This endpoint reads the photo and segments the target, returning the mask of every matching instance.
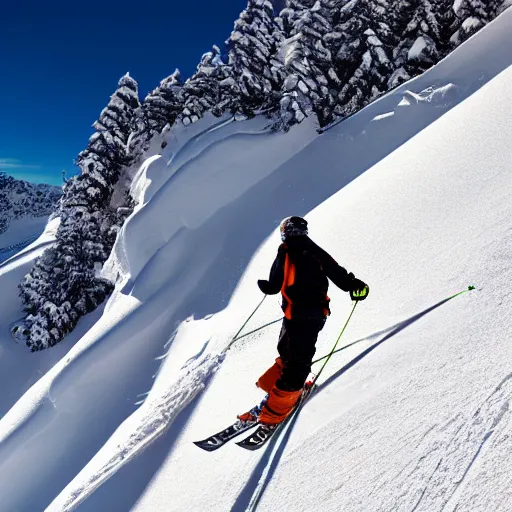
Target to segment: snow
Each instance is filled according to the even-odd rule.
[[[408,55],[408,60],[420,59],[423,52],[427,47],[427,43],[424,37],[420,35],[415,41],[412,46],[409,50]]]
[[[512,55],[502,49],[510,47],[512,14],[508,11],[430,71],[396,89],[357,114],[319,135],[309,118],[285,134],[271,133],[266,119],[259,117],[237,123],[209,116],[188,127],[177,127],[164,135],[167,147],[142,165],[131,186],[138,204],[122,229],[103,274],[116,281],[116,289],[103,310],[81,320],[75,333],[55,348],[34,356],[11,342],[7,327],[21,316],[15,288],[38,249],[0,268],[0,374],[9,393],[0,427],[0,511],[67,510],[277,510],[508,510],[512,419],[508,406],[511,390],[510,253],[510,163]],[[279,323],[230,344],[235,333],[261,299],[255,280],[266,276],[279,242],[277,223],[290,214],[307,215],[312,237],[349,269],[370,283],[370,298],[359,306],[341,344],[355,344],[333,357],[320,389],[285,432],[265,451],[250,454],[231,444],[210,455],[191,444],[222,427],[262,397],[252,383],[273,360]],[[351,307],[347,294],[331,287],[333,313],[319,339],[318,356],[328,352]],[[247,332],[280,316],[276,298],[268,298],[246,328]],[[442,299],[474,283],[479,289],[448,301]]]
[[[505,0],[499,10],[499,14],[500,14],[505,10],[512,6],[512,0]]]
[[[11,221],[9,229],[0,236],[0,260],[0,265],[4,262],[9,259],[35,240],[43,228],[46,220],[41,218],[31,219],[24,218]]]
[[[461,92],[459,87],[451,83],[440,87],[433,87],[431,86],[418,93],[413,92],[408,90],[404,91],[404,95],[402,100],[398,105],[398,107],[410,106],[412,104],[420,105],[423,104],[429,107],[433,106],[446,108],[457,103],[457,98],[460,96]]]
[[[454,12],[458,15],[460,11],[464,0],[454,0],[453,7]]]
[[[377,122],[393,116],[394,114],[394,112],[389,112],[387,113],[381,114],[377,116],[372,120],[375,122]]]
[[[478,29],[482,23],[478,18],[472,17],[468,17],[470,18],[465,19],[462,25],[462,29],[463,29],[467,32]]]

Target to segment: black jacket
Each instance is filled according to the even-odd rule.
[[[316,244],[307,236],[290,237],[279,248],[278,253],[271,269],[269,280],[258,282],[261,291],[266,294],[276,294],[281,291],[283,295],[283,310],[288,319],[294,317],[311,318],[329,314],[329,300],[327,293],[330,279],[336,286],[345,291],[351,291],[354,275],[348,272],[342,267],[325,251]],[[286,261],[288,255],[288,265]]]

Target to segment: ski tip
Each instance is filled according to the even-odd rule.
[[[251,443],[247,443],[244,439],[243,441],[236,442],[235,444],[240,447],[250,451],[254,451],[260,449],[264,444]]]
[[[209,443],[205,441],[194,441],[193,444],[202,449],[208,452],[210,452],[215,450],[219,447],[216,445],[214,445]]]

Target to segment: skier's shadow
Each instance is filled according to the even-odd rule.
[[[258,505],[260,500],[273,476],[287,445],[299,414],[295,414],[284,427],[284,432],[271,439],[264,453],[233,506],[231,512],[254,511]],[[317,387],[315,394],[323,390],[381,345],[400,332],[426,315],[454,298],[450,297],[441,301],[404,321],[398,323],[386,330],[387,334],[381,339],[366,349]],[[371,339],[384,333],[381,331],[368,336],[365,340]]]

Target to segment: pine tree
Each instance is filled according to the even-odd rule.
[[[316,2],[316,0],[286,0],[286,6],[280,11],[279,15],[275,20],[283,35],[284,39],[287,39],[297,34],[297,28],[296,24],[306,11],[312,8]]]
[[[446,56],[455,47],[450,40],[454,29],[455,15],[453,8],[453,0],[401,0],[396,7],[390,14],[389,21],[391,29],[397,40],[394,45],[393,58],[394,71],[388,81],[389,89],[393,88],[421,73]]]
[[[279,40],[279,33],[278,28],[273,19],[273,7],[269,0],[249,0],[246,8],[235,23],[234,30],[226,43],[228,50],[229,79],[221,81],[221,95],[225,98],[227,94],[231,99],[230,111],[243,113],[249,117],[253,116],[256,110],[275,107],[278,102],[279,93],[283,78],[281,74],[272,71],[278,69],[272,60],[276,53]]]
[[[359,0],[348,3],[341,9],[338,23],[335,27],[334,35],[328,40],[333,52],[335,68],[343,84],[337,98],[338,105],[334,108],[337,116],[344,117],[350,115],[365,106],[388,89],[387,81],[392,72],[391,55],[393,40],[393,35],[389,26],[385,21],[384,15],[389,8],[385,0]]]
[[[155,135],[160,134],[168,123],[171,127],[183,109],[183,104],[180,95],[182,87],[181,76],[180,72],[177,68],[174,73],[165,79],[161,81],[159,86],[147,95],[141,107],[137,109],[135,117],[135,124],[134,133],[130,143],[130,151],[136,157],[148,149],[151,140]]]
[[[440,38],[439,43],[439,50],[441,54],[441,58],[443,58],[453,50],[455,46],[451,39],[457,22],[456,14],[453,8],[453,0],[431,0],[437,18]]]
[[[114,213],[110,206],[110,200],[122,167],[131,162],[127,152],[127,144],[136,110],[139,106],[137,83],[127,74],[120,80],[118,88],[94,125],[96,131],[89,140],[87,148],[78,155],[77,162],[81,169],[81,174],[66,183],[59,211],[61,221],[54,246],[44,252],[20,286],[20,292],[27,315],[24,325],[17,328],[18,333],[22,331],[31,350],[36,351],[55,345],[74,328],[79,318],[95,309],[112,290],[112,284],[96,276],[107,258],[115,239]]]
[[[331,121],[335,101],[333,93],[339,86],[339,79],[332,65],[332,56],[324,41],[324,37],[332,32],[331,17],[334,5],[332,0],[317,0],[311,9],[304,9],[301,16],[297,18],[291,31],[294,35],[284,42],[285,47],[280,50],[286,55],[284,62],[286,77],[283,87],[283,96],[281,102],[281,118],[283,127],[286,131],[292,125],[302,121],[310,111],[316,112],[320,126],[324,126]]]
[[[119,82],[117,89],[106,108],[101,113],[99,118],[93,125],[96,131],[89,139],[88,147],[77,156],[76,163],[82,171],[79,179],[73,180],[65,190],[64,206],[68,203],[102,207],[108,202],[122,167],[129,164],[131,160],[127,148],[127,142],[132,130],[135,110],[140,106],[137,83],[127,73]]]
[[[28,218],[49,217],[55,210],[56,206],[60,199],[62,194],[62,188],[45,184],[36,184],[27,182],[23,180],[18,180],[0,171],[0,234],[7,230],[12,220],[18,219],[23,217]]]
[[[412,77],[417,76],[436,63],[445,56],[449,48],[448,41],[443,40],[443,26],[447,25],[450,21],[447,14],[441,17],[441,10],[433,0],[404,0],[398,10],[398,34],[400,42],[395,48],[393,55],[396,69],[403,71],[405,77]],[[439,6],[447,7],[447,2],[438,2]],[[399,85],[391,82],[391,86]]]
[[[226,108],[225,103],[219,104],[221,98],[220,93],[220,82],[227,79],[226,67],[221,58],[220,49],[214,45],[212,51],[204,54],[198,66],[195,74],[185,82],[181,91],[180,99],[183,105],[183,109],[178,118],[186,125],[197,122],[207,111],[211,111],[215,115],[220,117]]]
[[[112,285],[106,280],[96,277],[96,273],[108,256],[104,242],[105,238],[102,228],[103,216],[101,211],[89,212],[86,207],[73,207],[71,215],[66,215],[61,220],[54,247],[46,250],[21,285],[21,296],[28,314],[25,323],[27,338],[27,345],[34,351],[45,349],[56,344],[75,327],[80,317],[94,310],[112,290]]]
[[[453,34],[452,42],[457,45],[465,41],[493,19],[497,14],[497,7],[499,2],[492,0],[456,0],[454,4],[454,9],[457,19],[457,25],[458,30]]]

